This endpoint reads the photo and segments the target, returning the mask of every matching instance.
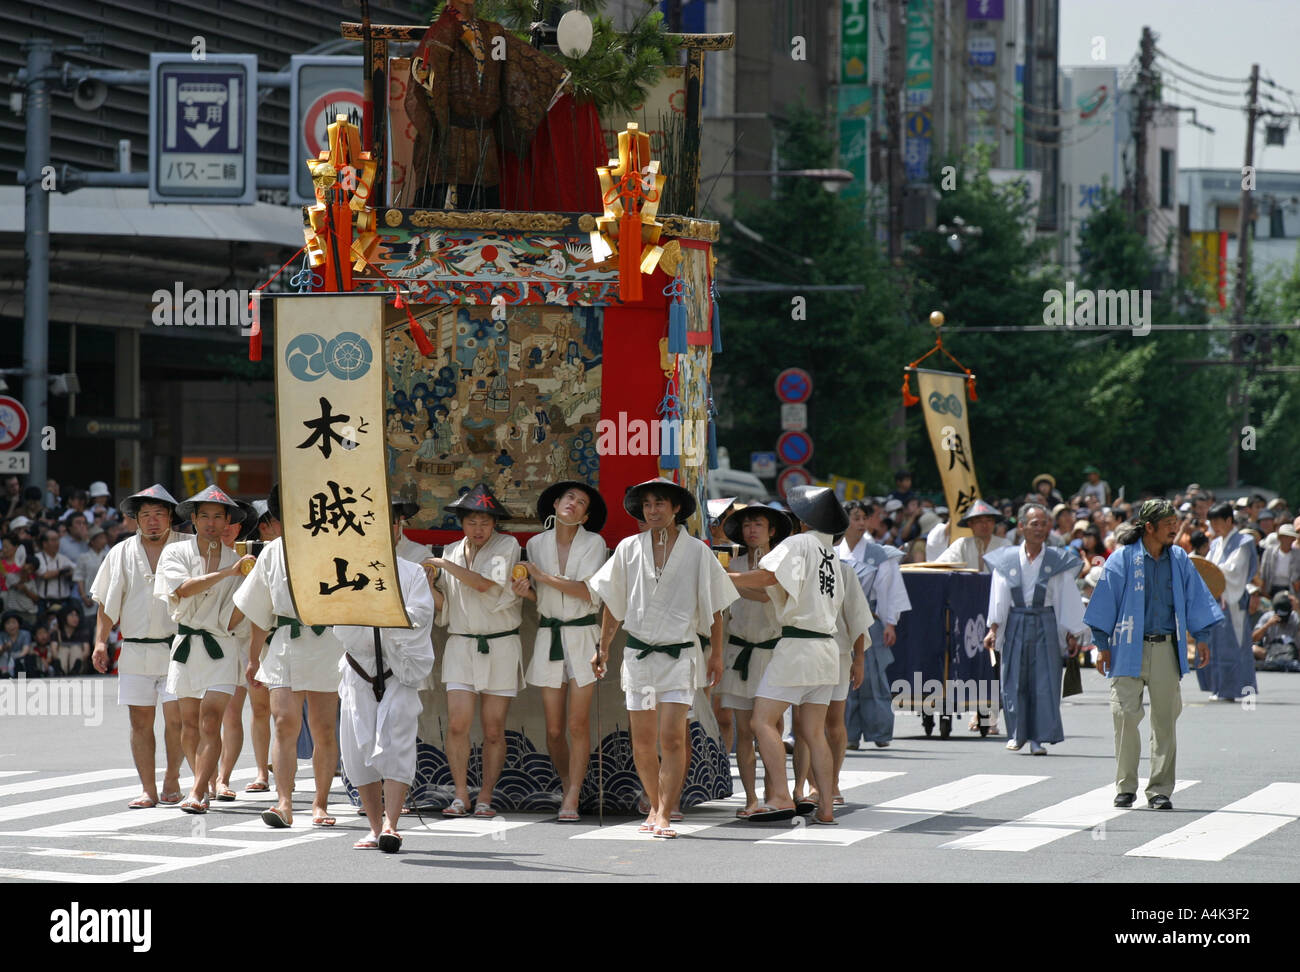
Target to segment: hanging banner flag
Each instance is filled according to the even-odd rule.
[[[409,628],[398,575],[392,536],[384,435],[383,294],[324,294],[275,297],[276,385],[279,482],[285,551],[292,596],[300,620],[307,625],[336,624]]]
[[[975,473],[970,441],[966,395],[969,380],[966,375],[917,368],[913,370],[918,379],[918,393],[932,447],[944,487],[946,503],[950,511],[950,541],[969,534],[969,529],[956,527],[957,522],[980,494]]]

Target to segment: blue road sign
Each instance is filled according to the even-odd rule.
[[[782,462],[788,465],[802,465],[811,458],[813,451],[813,444],[807,433],[802,431],[790,431],[782,434],[777,443],[776,451]]]
[[[151,83],[150,202],[249,204],[256,202],[256,97],[257,59],[255,55],[212,55],[197,61],[188,53],[150,54]]]
[[[776,381],[776,392],[779,400],[785,403],[799,403],[806,402],[812,391],[812,378],[805,370],[798,368],[787,368],[779,374]]]

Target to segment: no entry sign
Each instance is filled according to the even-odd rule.
[[[7,396],[0,396],[0,450],[10,450],[15,448],[26,439],[29,427],[29,417],[23,405],[14,398]]]
[[[810,473],[801,466],[793,466],[784,470],[777,479],[777,489],[780,496],[784,498],[790,488],[801,485],[810,485],[813,481]]]

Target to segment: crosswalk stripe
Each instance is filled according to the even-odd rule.
[[[20,771],[16,770],[2,770],[0,773],[0,778],[6,778],[15,776],[28,775],[34,774],[37,771],[31,770],[24,770]]]
[[[0,797],[31,793],[73,786],[81,786],[120,778],[136,777],[136,772],[132,767],[122,769],[104,770],[4,784],[0,784]],[[0,776],[14,775],[33,771],[14,771],[10,773],[0,773]]]
[[[1197,820],[1127,852],[1126,856],[1149,857],[1186,860],[1220,861],[1237,851],[1300,817],[1300,782],[1274,782],[1251,794]]]
[[[32,847],[26,853],[38,857],[69,858],[141,864],[158,864],[175,863],[177,857],[158,855],[148,855],[63,848],[54,848]]]
[[[46,883],[64,883],[95,884],[112,882],[114,877],[100,874],[54,871],[34,869],[10,868],[0,868],[0,878],[32,881]]]
[[[1109,784],[1008,822],[958,838],[940,846],[949,849],[989,851],[1025,852],[1065,837],[1095,828],[1129,811],[1113,806],[1114,784]],[[1181,780],[1176,782],[1175,793],[1196,784],[1196,780]],[[1140,780],[1139,792],[1146,786],[1147,780]]]
[[[682,837],[729,823],[745,823],[736,818],[735,811],[744,807],[743,793],[718,801],[712,801],[699,808],[687,812],[683,822],[673,824],[673,829]],[[647,835],[637,831],[642,822],[638,819],[632,822],[593,830],[573,835],[570,839],[623,840],[646,840]],[[841,774],[841,789],[844,793],[850,789],[898,776],[905,775],[900,771],[854,771]],[[758,786],[761,793],[761,778]]]
[[[50,814],[124,800],[128,800],[140,794],[139,782],[128,786],[70,794],[64,796],[0,807],[0,823],[32,817],[38,818]],[[246,779],[255,776],[256,769],[235,770],[231,781]],[[190,785],[188,781],[181,786],[184,791]],[[91,820],[78,822],[84,824],[95,822]],[[134,813],[142,813],[146,811],[130,811]]]
[[[976,774],[962,779],[905,795],[878,805],[840,815],[838,827],[824,827],[808,824],[795,825],[787,832],[760,840],[758,844],[828,844],[846,846],[985,801],[1047,779],[1049,777],[990,774]]]

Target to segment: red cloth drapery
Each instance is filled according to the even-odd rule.
[[[502,208],[506,210],[603,213],[595,167],[608,163],[607,150],[601,132],[598,114],[594,103],[576,101],[572,95],[565,94],[550,110],[535,134],[526,156],[522,159],[509,152],[502,152],[500,191]]]

